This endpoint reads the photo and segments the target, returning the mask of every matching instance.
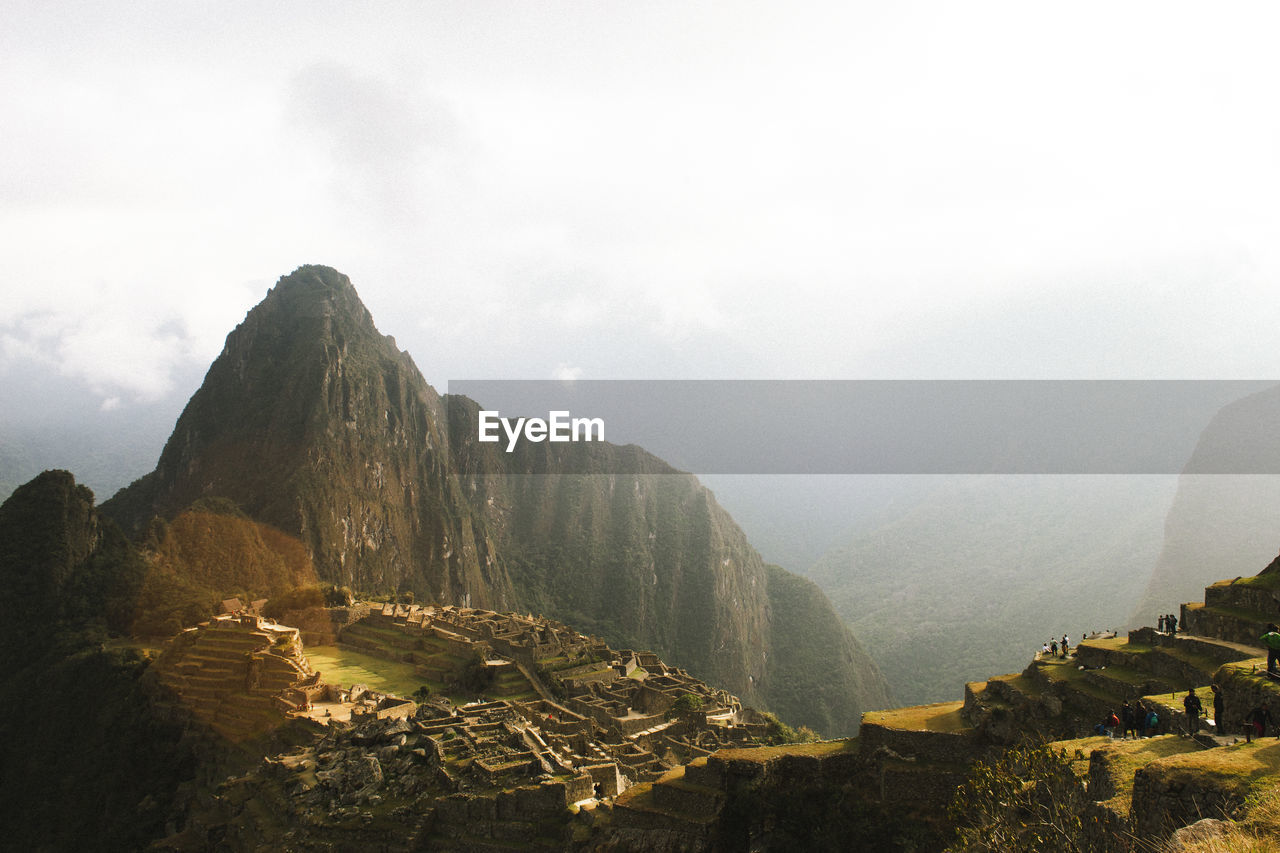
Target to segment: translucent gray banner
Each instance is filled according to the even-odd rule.
[[[471,470],[483,473],[578,471],[605,473],[667,470],[658,459],[682,471],[711,474],[1280,474],[1280,382],[1233,380],[1010,381],[718,380],[455,380],[448,384],[449,442]]]

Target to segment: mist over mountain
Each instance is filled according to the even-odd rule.
[[[1078,640],[1080,632],[1122,627],[1147,580],[1161,541],[1161,525],[1173,491],[1173,477],[1067,476],[1016,475],[936,478],[929,494],[902,503],[898,512],[851,525],[836,544],[802,572],[820,586],[887,676],[901,702],[932,702],[954,695],[956,684],[1018,669],[1044,641],[1065,633]]]
[[[1280,457],[1280,388],[1258,392],[1222,407],[1203,430],[1181,475],[1038,477],[710,477],[720,495],[752,537],[774,559],[807,555],[821,542],[821,553],[800,570],[819,584],[870,651],[902,701],[934,701],[951,695],[954,683],[1020,667],[1028,644],[1083,631],[1155,624],[1158,617],[1202,596],[1203,587],[1217,580],[1250,575],[1275,556],[1280,519],[1280,475],[1209,473],[1215,471],[1274,470]],[[771,495],[769,483],[781,479],[783,487]],[[1155,433],[1169,425],[1152,424]]]
[[[1280,543],[1280,476],[1273,474],[1217,474],[1214,470],[1275,471],[1280,458],[1280,391],[1279,387],[1253,394],[1222,409],[1203,432],[1183,474],[1178,479],[1177,492],[1165,525],[1164,542],[1148,583],[1132,613],[1133,621],[1150,620],[1158,613],[1172,612],[1178,603],[1198,600],[1201,588],[1217,580],[1251,575],[1274,558]]]
[[[46,470],[62,469],[76,472],[77,479],[100,496],[107,496],[153,468],[187,396],[199,385],[200,374],[175,376],[175,391],[156,400],[105,403],[78,380],[68,378],[46,364],[27,363],[21,371],[10,369],[3,377],[6,404],[0,411],[0,501],[6,498],[19,486]]]
[[[862,710],[888,704],[886,683],[814,586],[766,564],[706,487],[635,446],[527,444],[511,455],[473,440],[449,442],[448,419],[473,413],[477,404],[462,398],[442,398],[427,384],[410,357],[379,332],[348,279],[331,268],[308,266],[284,277],[234,331],[179,419],[154,471],[115,495],[102,510],[139,537],[153,516],[172,520],[198,500],[228,499],[249,518],[300,540],[311,557],[317,579],[370,592],[413,592],[419,600],[543,613],[627,647],[648,648],[752,702],[825,732],[852,732]]]

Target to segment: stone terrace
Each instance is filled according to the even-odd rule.
[[[168,645],[155,664],[156,678],[201,720],[234,743],[259,735],[286,722],[286,713],[306,701],[307,687],[314,687],[314,676],[301,652],[301,643],[297,630],[250,615],[225,616],[183,632]]]

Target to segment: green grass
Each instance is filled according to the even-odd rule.
[[[718,750],[716,756],[726,761],[741,760],[756,762],[765,762],[785,755],[797,755],[823,757],[845,752],[856,752],[859,746],[856,738],[851,738],[803,744],[795,744],[767,747],[729,748]],[[683,768],[679,768],[681,772],[683,776]]]
[[[948,732],[964,731],[968,727],[961,715],[963,701],[950,702],[869,712],[863,715],[863,722],[903,730],[922,730]]]
[[[1115,740],[1101,739],[1095,748],[1106,751],[1106,770],[1117,793],[1104,803],[1119,814],[1127,814],[1131,805],[1133,778],[1137,770],[1156,760],[1181,754],[1200,751],[1200,747],[1191,740],[1172,735],[1138,740]]]
[[[1262,626],[1273,618],[1259,611],[1244,608],[1216,605],[1199,607],[1200,610],[1208,613],[1217,614],[1234,619],[1238,621],[1257,623]]]
[[[305,654],[314,670],[320,671],[322,679],[325,683],[348,687],[356,683],[364,684],[375,690],[409,697],[423,684],[430,686],[434,695],[442,686],[429,682],[416,673],[412,664],[393,661],[345,648],[332,646],[313,646],[305,649]]]
[[[1228,583],[1270,589],[1280,589],[1280,573],[1272,573],[1270,574],[1262,574],[1233,581],[1226,582]]]
[[[1144,653],[1149,652],[1153,649],[1151,645],[1129,642],[1127,636],[1122,635],[1113,638],[1101,639],[1093,639],[1081,641],[1078,645],[1096,647],[1129,653]]]
[[[1039,661],[1036,665],[1040,673],[1051,682],[1066,684],[1071,690],[1103,701],[1119,703],[1116,696],[1110,691],[1086,681],[1083,670],[1078,669],[1078,665],[1073,658],[1066,661],[1057,660]]]

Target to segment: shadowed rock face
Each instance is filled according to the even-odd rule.
[[[137,536],[155,514],[170,519],[199,498],[228,497],[252,518],[299,538],[311,555],[318,579],[372,592],[412,590],[417,598],[501,610],[519,608],[555,617],[622,647],[649,648],[711,683],[826,733],[852,732],[862,710],[889,704],[884,680],[818,591],[780,570],[769,569],[707,488],[638,448],[605,444],[575,445],[523,444],[511,455],[465,438],[448,443],[448,418],[467,417],[477,406],[464,398],[441,398],[392,339],[380,334],[348,279],[330,268],[307,266],[283,278],[233,332],[181,416],[155,470],[112,498],[103,508]]]

